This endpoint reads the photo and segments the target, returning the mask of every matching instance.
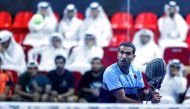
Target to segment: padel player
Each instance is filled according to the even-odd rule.
[[[116,102],[121,103],[142,103],[147,97],[145,96],[149,96],[149,100],[153,102],[151,103],[157,103],[160,101],[161,95],[160,97],[158,93],[153,93],[145,94],[143,88],[144,90],[144,84],[143,80],[142,75],[138,68],[134,67],[131,63],[135,57],[135,53],[136,49],[134,45],[130,42],[122,42],[119,46],[118,50],[117,55],[118,62],[113,64],[106,69],[103,76],[103,85],[100,94],[100,102],[107,103],[112,103]]]

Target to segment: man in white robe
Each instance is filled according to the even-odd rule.
[[[76,13],[77,15],[77,10],[74,4],[68,4],[64,10],[63,15],[64,15],[59,24],[58,28],[58,32],[59,32],[65,36],[64,39],[64,47],[71,49],[70,48],[77,45],[79,40],[79,30],[82,24],[82,22],[78,17],[77,19]]]
[[[56,26],[57,28],[57,23],[58,23],[51,6],[48,2],[43,1],[43,2],[38,3],[38,9],[37,14],[40,14],[43,18],[42,22],[36,23],[35,22],[36,20],[40,20],[38,19],[33,19],[36,17],[32,17],[32,18],[29,22],[28,26],[29,26],[30,33],[28,34],[27,35],[23,43],[23,44],[28,45],[30,45],[34,47],[42,45],[47,45],[49,43],[48,39],[49,41],[48,35],[54,32],[55,32]]]
[[[147,63],[154,59],[155,58],[160,58],[162,57],[161,54],[160,48],[158,46],[155,42],[154,39],[154,34],[151,30],[147,29],[143,29],[139,30],[137,33],[136,32],[134,36],[133,43],[136,47],[136,57],[134,61],[133,60],[133,64],[137,66],[141,71],[145,72],[145,70]]]
[[[55,68],[56,68],[55,63],[54,61],[56,56],[59,55],[63,56],[67,59],[68,52],[67,49],[66,49],[62,46],[63,40],[63,36],[59,33],[52,33],[49,40],[50,44],[48,45],[37,47],[36,47],[29,51],[28,56],[29,62],[34,62],[32,61],[36,62],[35,61],[37,62],[39,57],[40,57],[39,67],[39,71],[49,71]]]
[[[112,36],[112,29],[109,21],[102,7],[99,3],[95,2],[92,2],[88,8],[87,7],[85,14],[87,15],[85,15],[86,17],[80,30],[80,36],[82,41],[84,39],[82,39],[86,32],[90,30],[91,30],[95,31],[94,35],[95,35],[97,41],[97,45],[101,47],[105,47],[108,46],[111,40]]]
[[[0,57],[2,61],[2,69],[13,70],[17,72],[19,76],[21,73],[25,72],[26,68],[25,55],[23,49],[15,40],[12,33],[11,32],[6,30],[2,30],[1,32],[0,30]]]
[[[96,46],[96,42],[94,41],[96,41],[95,36],[91,33],[86,33],[84,37],[85,37],[83,43],[80,45],[74,48],[73,49],[73,50],[67,62],[66,67],[68,69],[72,71],[78,71],[83,74],[87,71],[91,69],[91,63],[90,63],[93,58],[96,57],[100,58],[101,60],[103,57],[104,52],[103,49],[100,47]]]
[[[159,103],[164,104],[174,104],[179,103],[179,95],[184,93],[186,89],[187,85],[187,80],[183,75],[184,70],[183,65],[178,59],[172,59],[174,60],[170,60],[167,66],[166,75],[163,81],[162,86],[163,87],[161,87],[159,92],[162,97],[161,102]]]
[[[165,5],[165,15],[161,17],[158,21],[158,27],[161,35],[159,41],[159,46],[161,47],[162,51],[164,51],[166,47],[175,46],[185,46],[186,48],[187,44],[183,41],[185,41],[188,30],[188,26],[184,19],[183,18],[179,13],[179,7],[176,3],[175,1],[170,1],[169,3]]]

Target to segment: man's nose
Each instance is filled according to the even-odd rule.
[[[125,52],[122,56],[123,58],[127,58],[127,56]]]

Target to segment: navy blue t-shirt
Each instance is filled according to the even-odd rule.
[[[48,76],[51,81],[53,90],[57,91],[59,94],[67,92],[69,88],[74,88],[74,78],[71,72],[67,70],[65,70],[63,75],[58,75],[58,74],[57,70],[52,70],[54,71],[50,71],[48,74]]]

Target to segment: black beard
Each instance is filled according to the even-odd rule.
[[[119,67],[122,72],[126,74],[130,73],[129,72],[129,68],[131,64],[131,61],[127,60],[129,61],[123,60],[122,60],[118,62]]]
[[[175,13],[171,13],[168,15],[172,18],[174,18]]]

